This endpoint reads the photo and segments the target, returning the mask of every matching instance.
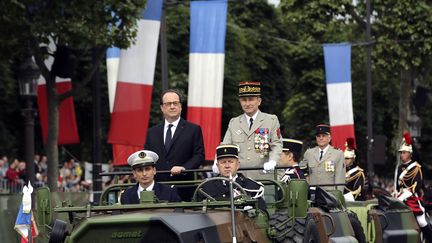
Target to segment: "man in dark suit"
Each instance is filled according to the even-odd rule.
[[[171,174],[165,173],[160,173],[155,176],[157,181],[190,180],[194,179],[192,174],[185,174],[181,172],[187,169],[195,169],[199,167],[204,160],[204,148],[202,132],[200,126],[186,121],[180,117],[182,109],[181,96],[179,92],[175,90],[167,90],[162,93],[160,101],[160,107],[164,117],[164,123],[155,126],[149,129],[147,133],[146,142],[143,148],[156,152],[159,156],[159,161],[156,165],[156,170],[170,170]],[[189,201],[193,193],[193,188],[179,188],[179,193],[183,201]]]
[[[155,164],[158,159],[158,155],[154,152],[145,150],[141,150],[136,152],[129,156],[127,163],[132,167],[134,177],[137,182],[137,184],[130,188],[124,191],[121,195],[121,204],[138,204],[140,201],[140,191],[154,191],[155,196],[160,200],[165,201],[173,202],[177,202],[181,201],[180,197],[178,196],[176,188],[171,187],[167,185],[161,184],[154,181],[154,177],[156,174]]]
[[[239,147],[234,144],[221,144],[216,149],[216,156],[219,173],[218,177],[225,177],[229,178],[231,174],[233,181],[238,183],[250,197],[258,199],[258,208],[267,213],[266,208],[266,204],[263,198],[264,192],[264,188],[263,184],[243,175],[243,174],[237,172],[240,167],[240,162],[238,158],[238,153]],[[219,200],[229,200],[231,195],[230,191],[229,182],[224,180],[213,180],[209,179],[208,183],[203,184],[202,190],[212,198]],[[233,190],[234,192],[234,197],[239,196],[242,191],[234,186]],[[203,194],[198,194],[198,200],[202,200],[205,198]]]

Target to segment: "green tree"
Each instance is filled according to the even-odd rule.
[[[57,190],[58,164],[58,148],[57,143],[59,119],[59,105],[66,98],[78,93],[92,80],[92,76],[99,66],[107,48],[112,45],[122,48],[126,48],[133,42],[136,35],[136,23],[144,7],[145,0],[125,1],[118,0],[98,1],[58,1],[29,0],[25,1],[2,1],[0,6],[2,30],[0,36],[1,45],[0,50],[2,60],[21,59],[30,55],[34,57],[46,81],[48,110],[48,132],[45,146],[48,158],[48,185],[53,190]],[[79,81],[74,83],[74,89],[61,95],[57,93],[55,86],[55,76],[60,74],[49,70],[43,61],[50,55],[57,57],[54,62],[58,62],[61,68],[70,68],[74,66],[74,60],[73,53],[79,53],[84,56],[93,54],[95,57],[89,70],[80,70],[81,73],[87,72]],[[47,46],[52,39],[58,50],[73,50],[67,55],[57,55]],[[68,70],[74,79],[77,70]]]

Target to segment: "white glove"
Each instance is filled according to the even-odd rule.
[[[406,189],[402,189],[402,193],[397,196],[397,199],[403,202],[404,201],[408,198],[414,194],[410,191]]]
[[[345,201],[348,202],[348,201],[350,202],[355,201],[353,194],[351,192],[347,192],[349,193],[344,194]]]
[[[276,165],[276,161],[272,160],[269,161],[265,163],[264,164],[263,166],[264,170],[268,171],[269,170],[274,170],[274,169]]]
[[[218,174],[220,173],[217,165],[217,160],[214,160],[214,164],[212,165],[212,169],[213,173]]]

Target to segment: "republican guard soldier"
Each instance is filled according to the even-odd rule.
[[[354,201],[362,198],[362,191],[364,188],[365,181],[365,177],[363,169],[358,166],[356,159],[355,161],[356,156],[354,146],[354,138],[348,138],[346,144],[345,143],[346,148],[344,152],[345,163],[346,167],[346,184],[344,190],[344,196],[346,201]]]
[[[432,230],[426,218],[425,210],[423,204],[423,178],[421,166],[417,161],[412,160],[413,148],[410,135],[405,132],[403,140],[399,149],[400,163],[397,168],[395,179],[395,186],[396,190],[395,194],[396,198],[403,202],[410,207],[414,214],[423,234],[423,236],[428,242],[432,242]]]

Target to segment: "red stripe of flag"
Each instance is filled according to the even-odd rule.
[[[196,124],[200,124],[202,129],[205,148],[206,154],[206,160],[213,160],[215,157],[215,148],[219,145],[221,140],[221,136],[220,132],[221,130],[221,126],[222,108],[195,107],[188,107],[187,120],[191,122]]]
[[[58,143],[59,145],[66,144],[74,144],[80,142],[79,135],[76,120],[75,110],[72,96],[71,96],[61,102],[59,108],[59,120]],[[46,142],[48,127],[48,109],[47,102],[46,85],[44,84],[42,85],[38,85],[38,101],[39,115],[42,132],[43,140],[45,144]],[[71,81],[56,82],[56,87],[58,94],[64,93],[72,89],[72,85]]]
[[[345,147],[346,139],[352,137],[350,138],[355,138],[354,133],[354,126],[353,124],[347,124],[349,125],[330,126],[331,132],[332,139],[331,142],[333,146],[342,150],[345,150]],[[356,146],[355,139],[354,140],[354,145],[356,149]]]
[[[153,85],[126,83],[118,80],[116,91],[114,110],[111,116],[111,123],[108,142],[114,144],[125,144],[138,146],[142,146],[145,142],[145,135],[147,131],[149,120],[151,98]]]

